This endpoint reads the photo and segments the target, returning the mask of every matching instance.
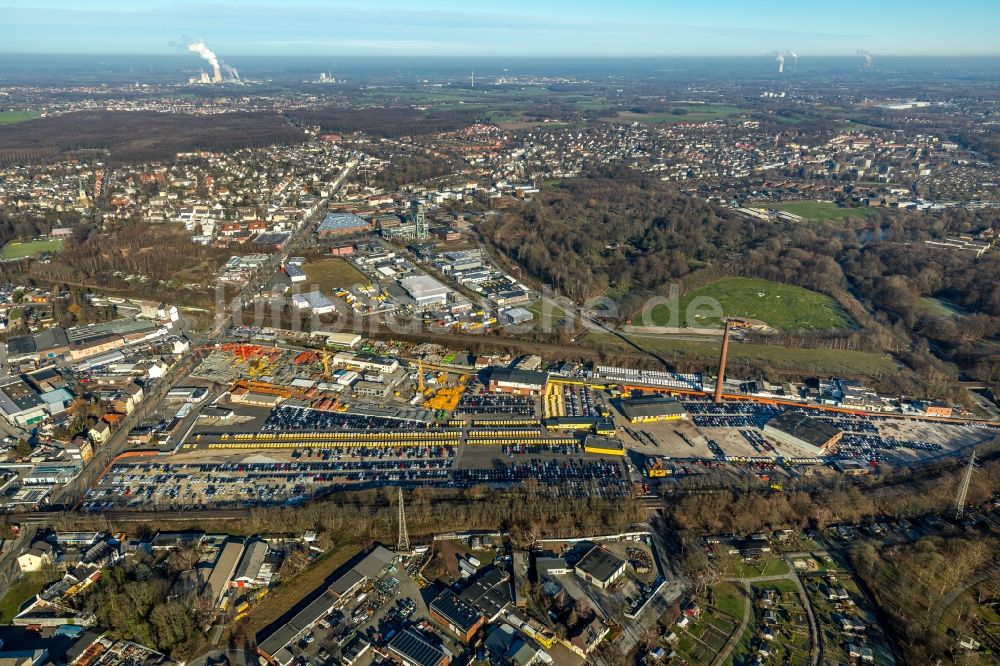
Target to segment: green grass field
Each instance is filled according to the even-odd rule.
[[[0,110],[0,125],[4,125],[13,124],[40,117],[40,113],[32,111],[4,111]]]
[[[9,624],[18,611],[21,605],[29,599],[40,592],[49,584],[59,577],[43,572],[34,572],[23,575],[19,580],[9,587],[0,599],[0,624]]]
[[[0,251],[0,258],[5,259],[17,259],[31,256],[35,256],[45,252],[56,252],[62,249],[63,240],[38,240],[21,242],[12,241],[3,247],[2,251]]]
[[[831,202],[817,201],[801,201],[799,202],[786,202],[769,204],[768,207],[794,214],[809,220],[818,221],[836,219],[867,217],[876,214],[876,209],[870,208],[842,208]]]
[[[825,295],[796,286],[764,280],[741,278],[732,278],[717,281],[680,296],[678,323],[683,326],[716,328],[722,325],[720,318],[712,313],[712,304],[718,303],[721,307],[723,315],[761,320],[774,328],[782,330],[832,330],[852,327],[854,323],[833,299]],[[657,305],[650,310],[649,315],[652,325],[671,325],[671,309],[665,305]],[[634,321],[636,325],[647,323],[638,317]],[[709,304],[704,309],[702,303]]]
[[[635,122],[661,124],[666,123],[693,122],[705,122],[734,116],[742,112],[738,107],[719,105],[692,105],[678,104],[677,108],[683,108],[687,113],[677,114],[666,112],[644,113],[638,113],[626,111],[619,112],[613,120],[617,122]]]
[[[930,297],[923,297],[918,300],[917,305],[918,310],[935,316],[944,317],[959,317],[966,313],[963,309],[942,298]]]
[[[789,572],[789,567],[782,557],[774,556],[770,556],[758,562],[750,563],[743,562],[742,560],[734,560],[731,567],[723,573],[727,576],[745,578],[751,578],[761,576],[772,576],[785,574]]]
[[[871,376],[899,371],[899,366],[887,355],[863,352],[818,349],[790,348],[778,346],[740,343],[731,345],[729,351],[730,362],[751,364],[762,363],[778,369],[821,374]],[[704,363],[706,367],[714,367],[718,360],[719,341],[705,341],[679,340],[666,336],[642,335],[625,336],[645,351],[658,354],[668,361],[675,362],[683,360]],[[635,353],[636,349],[614,334],[589,332],[583,340],[585,345],[594,348],[631,353]]]
[[[735,583],[727,582],[722,582],[713,586],[714,601],[713,606],[720,611],[729,615],[738,620],[742,619],[743,614],[747,600],[746,594],[743,588]]]
[[[369,279],[343,258],[331,258],[305,264],[303,269],[307,277],[306,286],[317,286],[326,294],[336,288],[347,288],[359,284],[363,285],[371,283]]]

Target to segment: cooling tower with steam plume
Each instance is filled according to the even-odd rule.
[[[185,40],[185,48],[190,52],[196,54],[208,63],[212,70],[210,78],[212,83],[221,83],[225,80],[223,76],[223,70],[230,81],[240,81],[239,72],[234,68],[226,64],[207,46],[203,40],[191,41],[193,40]]]
[[[775,58],[778,66],[778,73],[780,74],[784,72],[785,56],[784,52],[776,51],[772,51],[769,55]]]
[[[873,59],[871,54],[868,50],[864,49],[860,49],[857,51],[857,55],[862,56],[863,60],[862,69],[868,69],[872,68],[873,64]]]
[[[798,57],[797,53],[793,52],[794,51],[789,51],[787,55],[793,59],[792,64],[792,71],[797,71],[797,65]]]

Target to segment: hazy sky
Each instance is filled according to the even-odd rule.
[[[203,2],[160,2],[143,0],[0,0],[0,53],[99,53],[164,54],[178,51],[170,42],[201,38],[222,57],[244,55],[589,56],[756,55],[775,50],[792,50],[801,55],[850,55],[862,47],[877,55],[1000,55],[1000,0],[867,0],[795,0],[717,0],[710,2],[663,0],[510,0],[490,3],[473,0],[369,0],[363,3],[314,0],[207,0]]]

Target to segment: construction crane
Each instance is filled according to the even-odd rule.
[[[322,376],[325,380],[329,380],[331,378],[329,366],[329,354],[326,352],[322,352],[318,354],[322,365],[323,372]]]

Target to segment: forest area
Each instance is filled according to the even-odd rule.
[[[925,240],[953,235],[1000,231],[1000,216],[991,211],[946,210],[934,213],[879,212],[869,217],[804,224],[739,217],[731,210],[693,198],[660,181],[625,170],[591,172],[587,176],[546,185],[537,197],[481,224],[480,232],[497,250],[525,268],[533,276],[579,303],[601,295],[615,300],[623,319],[637,315],[651,296],[664,296],[671,283],[679,284],[681,294],[725,277],[759,278],[796,285],[828,295],[858,324],[858,329],[823,332],[790,331],[757,341],[813,348],[847,349],[891,353],[916,373],[918,385],[927,385],[946,398],[957,369],[986,382],[1000,378],[1000,252],[988,252],[982,256],[925,246]],[[959,317],[928,306],[934,298],[954,304]]]
[[[435,110],[423,111],[410,107],[378,107],[359,109],[332,106],[321,108],[292,110],[285,115],[296,123],[319,126],[323,131],[343,133],[363,132],[376,137],[394,138],[451,131],[463,128],[479,120],[482,112],[476,109],[462,110]]]
[[[277,114],[260,112],[195,115],[149,112],[82,111],[0,126],[0,163],[37,163],[58,161],[77,151],[106,151],[109,164],[167,160],[175,157],[178,152],[199,151],[232,151],[240,148],[302,142],[306,135]]]
[[[207,284],[205,279],[213,274],[231,253],[193,242],[180,225],[134,222],[107,232],[97,232],[83,226],[48,262],[24,261],[0,264],[0,278],[17,284],[27,277],[35,280],[84,288],[97,288],[139,296],[179,299],[188,304],[212,305],[213,292],[206,287],[194,290],[184,288],[187,283]],[[129,275],[144,276],[144,280],[124,280]]]

